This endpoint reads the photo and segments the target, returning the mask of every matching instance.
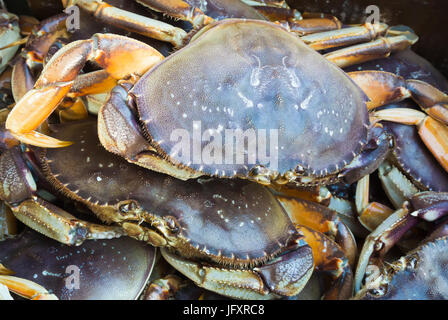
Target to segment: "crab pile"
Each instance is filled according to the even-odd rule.
[[[409,27],[367,23],[347,26],[330,14],[298,12],[281,0],[248,1],[242,0],[181,1],[133,0],[54,0],[54,9],[66,12],[42,19],[12,14],[2,8],[0,26],[1,65],[0,160],[0,298],[22,297],[32,299],[347,299],[446,299],[446,252],[448,194],[448,81],[429,63],[409,49],[419,39]],[[39,11],[39,1],[29,1],[32,10]],[[70,29],[77,18],[81,27]]]

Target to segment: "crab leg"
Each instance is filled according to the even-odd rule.
[[[362,280],[369,265],[378,265],[387,252],[401,239],[403,235],[418,223],[420,219],[431,222],[436,220],[448,214],[448,193],[423,192],[413,196],[409,201],[404,203],[403,207],[391,215],[372,232],[367,238],[361,251],[355,277],[355,291],[360,290]]]
[[[277,198],[291,219],[292,222],[299,225],[305,226],[324,234],[328,236],[336,242],[343,250],[349,261],[350,265],[354,265],[356,259],[357,249],[356,242],[351,232],[339,218],[336,212],[316,203],[300,199],[279,196]]]
[[[59,50],[48,63],[36,83],[34,89],[30,91],[18,102],[9,115],[5,126],[20,141],[33,145],[44,147],[62,147],[71,144],[45,136],[34,131],[57,107],[70,91],[74,84],[79,72],[87,61],[92,60],[97,62],[113,79],[120,79],[135,75],[140,76],[163,59],[162,55],[151,47],[141,42],[125,37],[108,34],[96,34],[91,39],[73,42]]]
[[[295,225],[296,227],[304,236],[306,242],[311,246],[317,272],[322,272],[325,274],[329,274],[332,281],[330,287],[324,294],[323,299],[335,300],[342,299],[347,299],[351,297],[353,292],[353,277],[349,263],[342,250],[332,241],[322,234],[304,226]]]
[[[267,6],[253,6],[258,12],[271,21],[279,24],[289,31],[302,35],[310,34],[332,30],[342,29],[342,24],[336,17],[329,15],[304,13],[303,15],[295,9]]]
[[[14,65],[12,77],[12,90],[15,101],[19,101],[26,93],[33,88],[35,80],[33,76],[33,70],[42,65],[50,47],[57,39],[66,35],[65,23],[68,15],[62,14],[57,16],[44,20],[38,25],[33,28],[32,33],[29,37],[20,57]]]
[[[110,92],[117,84],[117,79],[113,78],[106,70],[101,70],[79,75],[75,80],[73,86],[67,96],[71,98],[80,97],[84,96],[97,94],[101,93]]]
[[[17,206],[11,207],[16,218],[28,226],[37,231],[59,242],[70,245],[81,245],[85,240],[94,239],[110,239],[120,237],[126,233],[119,227],[106,226],[95,224],[80,220],[63,210],[37,197],[33,197],[32,199],[24,201]]]
[[[188,21],[195,27],[211,23],[213,19],[204,14],[200,9],[190,6],[187,2],[180,0],[135,0],[139,3],[155,11],[168,14],[170,16],[181,20]]]
[[[250,6],[267,6],[284,8],[288,7],[288,6],[285,0],[242,0],[240,1]]]
[[[365,23],[367,24],[332,31],[324,32],[303,36],[301,38],[307,45],[316,50],[321,50],[350,45],[362,42],[368,42],[374,40],[379,36],[384,34],[389,27],[385,24],[375,24]]]
[[[110,5],[100,0],[95,1],[89,0],[72,0],[69,5],[77,5],[81,7],[101,21],[129,31],[137,33],[155,39],[172,43],[175,46],[180,46],[187,34],[184,30],[175,27],[163,22],[123,10]],[[191,18],[197,19],[196,15]],[[168,3],[172,1],[164,1]],[[143,1],[142,4],[146,5]],[[195,14],[198,14],[195,10]]]
[[[398,51],[402,51],[408,48],[415,43],[418,39],[415,35],[411,36],[407,35],[398,35],[400,36],[386,37],[382,37],[376,40],[342,49],[325,54],[324,57],[331,61],[340,67],[343,68],[353,65],[381,58],[387,57],[392,53]]]
[[[419,131],[420,136],[427,147],[433,154],[440,164],[448,171],[448,96],[442,92],[426,83],[415,80],[406,80],[391,73],[378,71],[362,71],[349,73],[349,75],[367,95],[371,101],[366,105],[371,109],[410,97],[420,105],[431,117],[426,116],[425,114],[416,110],[404,108],[383,110],[375,112],[373,116],[380,120],[391,121],[411,125],[416,125]]]
[[[302,241],[300,239],[297,244],[286,253],[278,257],[271,262],[256,268],[250,269],[230,269],[215,267],[197,262],[186,260],[170,252],[164,248],[161,249],[162,256],[176,269],[188,277],[200,287],[228,296],[243,299],[271,299],[280,296],[293,296],[299,293],[307,283],[313,271],[313,262],[311,248]]]
[[[11,291],[25,298],[35,300],[59,300],[55,295],[51,294],[43,287],[34,282],[24,279],[12,276],[0,275],[0,285],[4,285]]]
[[[356,207],[358,214],[358,218],[360,222],[367,230],[372,231],[380,224],[389,216],[393,213],[393,210],[386,206],[380,203],[376,202],[369,202],[370,186],[369,188],[370,175],[367,175],[361,179],[357,183],[356,194],[355,199]]]
[[[16,218],[25,224],[42,233],[62,243],[73,245],[80,245],[85,239],[104,239],[118,237],[122,236],[124,233],[121,228],[108,226],[99,225],[79,220],[65,211],[35,196],[36,189],[36,185],[29,168],[23,160],[17,147],[4,151],[0,156],[0,177],[5,186],[0,190],[0,198],[10,206],[13,213]]]

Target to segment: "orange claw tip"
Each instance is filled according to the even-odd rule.
[[[39,147],[46,148],[60,148],[69,146],[73,144],[73,142],[67,141],[62,141],[45,135],[35,131],[28,133],[22,133],[20,134],[12,132],[11,133],[14,137],[23,143]]]
[[[4,265],[0,263],[0,275],[12,275],[15,273],[4,266]]]

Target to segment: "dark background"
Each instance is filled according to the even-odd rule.
[[[333,14],[346,24],[363,23],[366,18],[365,8],[370,5],[377,5],[380,9],[381,21],[391,25],[403,24],[412,28],[421,39],[412,47],[416,52],[432,62],[444,75],[448,77],[448,0],[287,0],[290,6],[301,11],[314,12],[323,12]],[[10,12],[21,14],[31,14],[30,6],[34,8],[33,14],[40,19],[62,12],[61,0],[4,0]]]

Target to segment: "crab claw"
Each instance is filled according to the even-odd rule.
[[[34,89],[28,92],[16,105],[10,112],[6,121],[5,126],[16,139],[26,143],[42,147],[62,147],[72,144],[67,142],[62,142],[34,131],[45,121],[59,104],[68,92],[72,84],[66,85],[56,86],[39,90]],[[32,109],[28,106],[34,106]]]
[[[311,248],[302,241],[299,241],[296,246],[287,252],[269,261],[262,266],[250,269],[233,269],[221,267],[216,267],[187,260],[184,259],[166,249],[161,249],[162,256],[175,268],[193,281],[200,287],[216,292],[223,295],[240,299],[272,299],[281,296],[292,296],[296,295],[301,291],[308,281],[314,269],[313,258]]]
[[[0,284],[5,286],[11,291],[25,298],[35,300],[59,300],[55,295],[51,294],[43,287],[31,281],[24,279],[12,276],[0,275]]]
[[[64,147],[72,143],[57,140],[35,132],[39,125],[43,123],[59,105],[71,90],[79,73],[87,61],[95,61],[112,78],[116,80],[134,76],[141,76],[164,58],[156,49],[136,40],[111,34],[96,34],[91,39],[75,41],[64,47],[56,53],[46,65],[41,75],[35,84],[33,89],[27,92],[17,103],[8,116],[5,126],[16,138],[31,145],[50,148]]]
[[[444,123],[444,124],[448,124],[448,95],[434,87],[422,81],[416,80],[407,80],[407,89],[411,92],[414,99],[425,112],[434,118]]]
[[[62,141],[40,133],[36,131],[32,131],[28,133],[22,133],[22,134],[11,132],[11,135],[18,140],[26,144],[34,145],[34,146],[46,148],[54,148],[65,147],[69,146],[73,144],[73,142],[67,141]]]

